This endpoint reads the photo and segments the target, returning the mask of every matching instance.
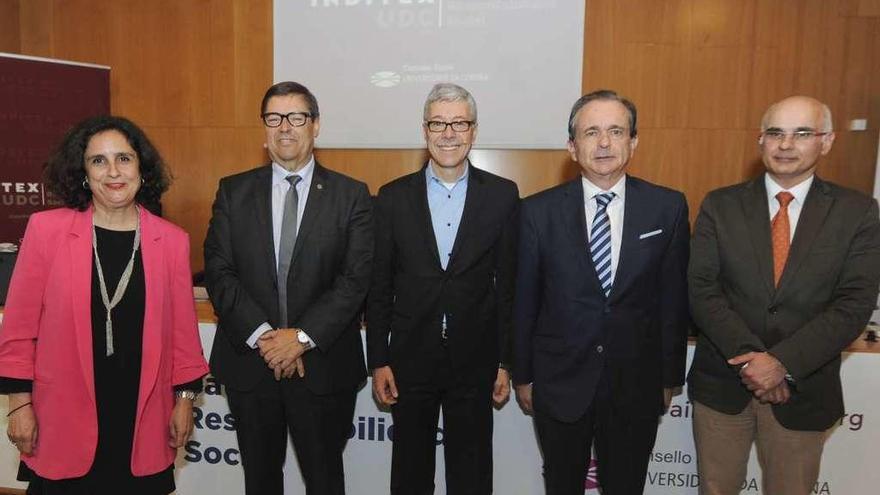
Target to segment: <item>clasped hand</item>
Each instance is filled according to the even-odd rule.
[[[782,363],[770,353],[764,352],[749,352],[728,360],[728,364],[735,366],[741,366],[739,373],[743,384],[763,403],[782,404],[790,399],[791,393],[788,385],[784,378],[786,374],[786,369]]]
[[[268,367],[272,369],[276,380],[283,378],[292,378],[296,372],[301,378],[306,374],[301,356],[305,351],[304,347],[299,342],[297,338],[297,330],[285,328],[267,331],[260,336],[257,342],[258,349]]]

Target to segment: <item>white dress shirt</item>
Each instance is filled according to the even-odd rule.
[[[623,230],[626,174],[617,183],[608,190],[603,190],[582,176],[582,181],[584,193],[584,205],[588,239],[590,239],[592,225],[598,206],[595,198],[596,194],[611,192],[615,194],[613,198],[606,208],[609,217],[611,236],[611,279],[612,288],[618,266]],[[583,247],[589,251],[589,246]]]
[[[284,209],[284,203],[287,192],[290,188],[290,183],[285,179],[290,175],[299,175],[301,179],[295,187],[298,195],[297,222],[297,234],[299,231],[308,197],[315,166],[315,161],[313,155],[304,167],[294,174],[276,163],[272,163],[272,182],[271,193],[273,236],[274,249],[277,269]],[[257,348],[257,342],[260,336],[267,331],[272,330],[271,324],[264,322],[255,330],[247,340],[247,344],[252,348]],[[316,344],[306,335],[313,348]]]
[[[786,191],[792,194],[794,198],[789,204],[788,211],[790,230],[790,240],[793,239],[796,227],[805,201],[815,176],[813,175],[797,185],[789,189],[785,189],[774,181],[769,174],[765,174],[765,186],[768,197],[769,213],[771,221],[780,209],[780,205],[776,197],[779,192]]]

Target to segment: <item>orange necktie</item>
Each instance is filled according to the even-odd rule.
[[[790,192],[782,191],[777,194],[776,198],[780,205],[779,210],[772,220],[772,226],[771,231],[774,268],[774,282],[777,287],[789,254],[790,244],[790,224],[788,212],[788,206],[794,197]]]

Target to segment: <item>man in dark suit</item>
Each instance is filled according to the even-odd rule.
[[[374,244],[370,197],[366,185],[326,169],[316,162],[312,152],[320,124],[317,102],[309,90],[296,82],[282,82],[270,87],[263,99],[261,110],[271,164],[221,179],[205,244],[206,284],[219,320],[210,362],[213,375],[226,386],[244,467],[246,491],[249,495],[282,494],[284,458],[289,430],[308,495],[344,494],[342,452],[351,428],[357,389],[366,376],[358,314],[368,289]]]
[[[391,494],[433,494],[438,416],[442,407],[447,494],[488,494],[492,492],[492,401],[501,404],[509,398],[508,351],[515,265],[518,191],[514,183],[474,167],[467,157],[477,132],[476,103],[465,89],[453,84],[437,84],[425,102],[423,130],[430,158],[424,168],[381,187],[376,208],[377,229],[376,262],[368,304],[367,323],[368,365],[373,371],[373,390],[380,404],[390,405],[394,424],[391,484]]]
[[[669,403],[673,388],[684,383],[687,325],[686,271],[689,233],[687,203],[681,193],[624,174],[638,142],[635,105],[611,91],[603,90],[584,95],[575,103],[570,114],[568,150],[581,169],[581,177],[523,200],[514,322],[514,380],[518,400],[525,411],[533,414],[544,461],[545,486],[548,494],[582,494],[593,440],[596,446],[599,481],[605,494],[642,494],[649,456],[654,443],[659,417]]]
[[[799,96],[785,99],[771,106],[764,115],[759,143],[766,172],[756,179],[708,193],[696,222],[689,272],[690,300],[699,335],[688,383],[689,396],[694,403],[693,424],[702,494],[739,494],[752,443],[756,443],[763,474],[764,493],[780,495],[809,493],[816,482],[826,432],[844,413],[839,372],[842,351],[861,333],[876,304],[880,276],[880,223],[876,201],[866,195],[823,181],[814,175],[819,158],[830,151],[834,138],[830,109],[817,100]]]

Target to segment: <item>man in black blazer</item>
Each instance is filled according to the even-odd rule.
[[[544,461],[545,488],[548,494],[582,494],[593,440],[596,446],[599,482],[605,494],[642,494],[649,456],[654,443],[659,417],[668,406],[673,388],[684,383],[687,325],[686,273],[689,231],[687,202],[681,193],[624,174],[638,142],[636,106],[612,91],[602,90],[585,95],[575,103],[570,114],[568,150],[581,169],[581,177],[525,199],[522,206],[514,324],[514,381],[518,400],[525,411],[533,414]]]
[[[380,404],[390,405],[394,424],[391,484],[391,494],[433,494],[438,416],[442,407],[447,494],[488,494],[492,492],[492,401],[501,404],[509,397],[508,352],[515,265],[518,191],[514,183],[474,167],[467,156],[476,135],[476,105],[470,93],[454,84],[437,84],[425,102],[423,130],[430,158],[424,168],[381,187],[376,206],[376,261],[367,314],[367,341],[368,363],[373,372],[373,390]]]
[[[342,451],[351,430],[357,389],[366,376],[358,314],[368,289],[374,246],[371,201],[366,185],[322,167],[315,160],[312,152],[320,125],[317,101],[309,90],[296,82],[282,82],[270,87],[263,99],[261,110],[271,164],[221,179],[205,244],[206,285],[219,320],[210,361],[212,372],[226,387],[230,409],[234,417],[245,476],[246,492],[250,495],[283,494],[283,467],[289,431],[308,495],[344,494]]]
[[[762,120],[759,144],[766,173],[753,180],[708,193],[696,221],[689,272],[690,301],[699,335],[687,387],[694,406],[693,424],[702,494],[739,494],[753,440],[756,445],[763,474],[764,493],[779,495],[810,493],[818,477],[822,450],[827,432],[844,413],[840,376],[841,353],[863,330],[876,304],[880,275],[880,225],[877,202],[866,195],[819,179],[814,173],[820,157],[830,151],[834,138],[830,109],[813,98],[798,96],[785,99],[769,107]]]

